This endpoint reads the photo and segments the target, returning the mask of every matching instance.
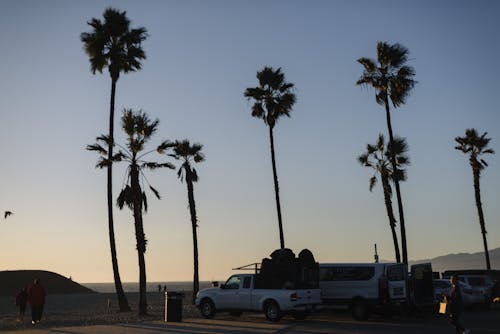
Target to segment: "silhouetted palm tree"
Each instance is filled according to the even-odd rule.
[[[126,73],[141,69],[141,60],[145,59],[145,53],[141,47],[141,43],[147,37],[146,28],[130,29],[130,22],[125,11],[121,12],[115,9],[109,8],[103,13],[104,21],[93,18],[87,23],[93,28],[90,32],[81,33],[81,40],[84,44],[85,51],[89,57],[91,70],[94,75],[97,71],[101,73],[107,66],[111,79],[111,88],[109,120],[109,141],[108,152],[107,181],[108,225],[112,261],[115,285],[117,293],[120,311],[126,311],[130,310],[122,285],[119,273],[114,233],[113,212],[112,177],[112,166],[114,131],[114,115],[116,84],[121,72]]]
[[[290,117],[290,113],[296,100],[296,95],[291,91],[295,84],[286,82],[280,67],[276,70],[266,66],[262,71],[258,72],[256,76],[259,81],[259,86],[254,88],[247,88],[244,93],[245,98],[255,101],[252,107],[252,116],[263,119],[264,123],[269,127],[269,132],[271,156],[273,172],[275,193],[279,227],[280,245],[281,249],[285,247],[282,220],[278,180],[275,157],[273,130],[278,120],[282,116]]]
[[[146,194],[141,185],[146,180],[143,173],[145,169],[169,168],[174,169],[175,167],[169,163],[160,163],[143,160],[145,156],[154,151],[143,152],[145,145],[156,131],[159,121],[151,121],[146,114],[140,111],[136,112],[129,109],[125,109],[122,118],[122,127],[127,136],[127,142],[126,147],[121,147],[121,150],[113,156],[113,161],[124,161],[128,163],[127,175],[125,184],[118,197],[117,204],[121,210],[126,205],[130,208],[133,213],[136,239],[136,248],[138,252],[139,274],[139,290],[140,294],[139,303],[139,315],[147,315],[146,282],[146,267],[144,255],[146,251],[147,241],[145,237],[142,212],[146,212],[148,207]],[[109,165],[109,161],[107,157],[108,152],[99,142],[107,142],[109,138],[101,137],[97,137],[98,143],[88,146],[87,149],[101,153],[102,156],[98,166],[103,167]],[[160,198],[159,192],[149,185],[150,188],[159,200]],[[162,145],[156,150],[160,150]]]
[[[380,133],[375,145],[367,144],[367,151],[358,157],[358,161],[364,166],[372,168],[375,172],[370,181],[369,188],[371,192],[377,181],[377,173],[381,180],[385,204],[391,230],[395,252],[396,261],[401,263],[401,259],[396,229],[396,220],[394,216],[392,205],[392,189],[389,181],[394,177],[390,156],[389,145],[386,146],[384,136]],[[406,176],[405,171],[402,167],[409,164],[409,159],[405,154],[407,151],[407,145],[404,139],[396,137],[391,148],[394,148],[397,164],[401,168],[398,168],[398,178],[403,181]]]
[[[486,154],[495,154],[494,150],[487,147],[491,139],[486,137],[487,133],[486,131],[480,137],[475,129],[466,129],[464,137],[456,137],[455,141],[459,144],[454,148],[466,154],[469,154],[469,162],[472,168],[474,189],[475,195],[475,200],[478,212],[479,220],[484,246],[487,270],[491,269],[489,254],[487,243],[485,223],[481,201],[480,188],[480,178],[481,170],[488,166],[487,162],[481,158],[481,155]]]
[[[183,162],[178,170],[178,176],[182,183],[184,178],[187,186],[188,200],[191,218],[193,241],[194,268],[193,291],[193,297],[192,302],[194,305],[197,292],[199,291],[199,282],[198,259],[197,223],[198,222],[195,203],[193,183],[197,182],[199,178],[196,169],[191,165],[194,163],[199,163],[204,161],[204,154],[201,152],[203,145],[197,143],[191,144],[187,139],[175,142],[173,148],[173,154],[169,155]]]
[[[376,102],[381,105],[385,106],[387,123],[390,143],[394,140],[390,113],[389,100],[391,101],[395,109],[404,104],[409,93],[416,83],[414,79],[415,71],[411,66],[405,65],[408,59],[409,50],[397,43],[392,45],[384,42],[378,42],[377,47],[377,64],[374,60],[367,58],[361,58],[357,60],[365,67],[362,75],[356,83],[358,85],[365,85],[372,86],[376,91]],[[406,235],[402,199],[398,180],[396,179],[395,184],[400,222],[402,247],[402,255],[404,264],[408,264]],[[397,169],[395,156],[391,156],[391,161],[393,169]]]

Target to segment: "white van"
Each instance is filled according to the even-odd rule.
[[[367,319],[370,313],[377,310],[384,312],[390,311],[394,305],[398,305],[406,301],[407,296],[405,278],[406,280],[406,265],[399,263],[322,263],[320,266],[320,280],[319,285],[321,290],[323,303],[328,305],[338,305],[350,308],[354,319],[361,320]]]

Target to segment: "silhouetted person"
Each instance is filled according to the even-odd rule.
[[[46,295],[45,290],[40,283],[38,279],[35,279],[33,284],[30,287],[28,291],[28,300],[31,306],[32,316],[32,324],[34,325],[40,322],[42,315],[45,302],[45,297]]]
[[[463,302],[462,293],[459,285],[459,281],[457,276],[453,276],[449,279],[452,285],[452,289],[450,294],[450,298],[448,300],[450,310],[451,322],[455,326],[457,334],[463,333],[468,334],[470,331],[463,326],[460,319],[461,315],[463,311]]]
[[[18,309],[18,317],[19,315],[18,321],[23,321],[28,299],[28,294],[27,287],[23,287],[18,293],[16,296],[16,305]]]

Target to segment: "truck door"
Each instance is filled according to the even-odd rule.
[[[386,273],[388,286],[389,299],[393,301],[398,300],[407,299],[406,284],[406,274],[405,276],[406,267],[403,263],[399,263],[397,264],[393,264],[387,265],[386,269]]]
[[[233,275],[227,280],[225,284],[221,286],[221,289],[217,299],[218,299],[216,307],[220,309],[227,309],[231,308],[234,304],[235,298],[240,288],[241,277],[238,275]]]
[[[421,264],[411,265],[411,276],[410,285],[412,288],[412,300],[415,305],[419,306],[432,305],[435,300],[433,282],[433,276],[431,263],[425,263]]]

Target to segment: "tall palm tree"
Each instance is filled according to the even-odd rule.
[[[274,183],[279,229],[280,245],[281,249],[285,247],[279,191],[278,179],[276,166],[274,142],[273,130],[279,118],[283,116],[290,117],[290,113],[296,101],[296,96],[292,91],[294,84],[285,82],[284,72],[283,74],[280,67],[276,70],[266,66],[262,71],[258,72],[256,76],[259,82],[259,87],[247,88],[243,94],[248,100],[252,100],[254,103],[252,107],[252,116],[263,119],[264,123],[269,127],[270,146]]]
[[[122,285],[119,272],[114,233],[113,212],[112,177],[112,171],[114,131],[114,117],[116,85],[121,72],[126,73],[141,70],[141,60],[146,58],[145,53],[140,44],[146,39],[147,33],[145,28],[130,29],[130,22],[125,13],[109,7],[103,13],[104,21],[93,18],[87,23],[93,30],[81,34],[81,40],[84,45],[84,49],[89,57],[90,67],[93,74],[97,71],[101,73],[107,67],[111,78],[111,90],[109,114],[108,152],[107,181],[108,224],[111,254],[114,278],[120,311],[126,311],[130,310]]]
[[[454,148],[466,154],[469,154],[469,162],[471,166],[473,174],[473,180],[476,206],[478,211],[479,222],[483,238],[483,242],[485,253],[487,271],[491,269],[488,247],[487,244],[485,223],[482,206],[480,191],[480,174],[483,169],[488,166],[487,162],[480,157],[484,154],[495,154],[494,150],[487,147],[491,139],[486,137],[487,131],[480,136],[479,136],[476,129],[466,129],[464,137],[456,137],[455,141],[459,144]]]
[[[382,134],[380,134],[375,145],[368,144],[366,152],[359,156],[358,160],[362,165],[373,169],[375,173],[370,179],[369,191],[372,191],[376,184],[377,180],[377,175],[379,175],[381,180],[385,204],[391,230],[395,252],[396,262],[400,263],[401,259],[398,240],[396,230],[396,220],[394,216],[392,205],[392,188],[389,181],[396,176],[393,172],[392,165],[390,159],[391,153],[389,150],[389,145],[385,145],[385,140]],[[395,152],[397,163],[399,167],[397,177],[401,180],[405,179],[406,175],[405,170],[401,168],[409,164],[409,159],[405,154],[407,151],[407,145],[404,139],[395,137],[392,147]]]
[[[146,144],[157,129],[159,121],[157,120],[151,121],[147,115],[141,111],[135,112],[130,109],[125,109],[122,118],[122,127],[127,136],[127,143],[125,147],[121,146],[119,152],[113,156],[113,161],[123,161],[128,163],[126,182],[117,199],[117,205],[121,210],[126,204],[133,213],[136,241],[136,248],[138,252],[139,274],[139,315],[147,315],[146,284],[146,267],[144,255],[146,251],[147,239],[146,241],[143,224],[143,209],[146,213],[148,208],[146,193],[140,183],[148,182],[144,175],[144,170],[148,169],[167,168],[176,168],[170,163],[162,163],[147,161],[144,160],[145,156],[154,151],[143,152]],[[96,144],[87,146],[87,150],[97,151],[102,155],[97,167],[105,167],[110,163],[107,157],[107,149],[99,143],[110,139],[98,136]],[[149,186],[156,197],[160,199],[159,192],[150,185]],[[157,149],[161,150],[163,144]]]
[[[169,155],[182,162],[182,163],[178,171],[178,176],[181,182],[185,179],[187,187],[188,197],[192,228],[193,240],[194,271],[193,286],[193,297],[192,302],[194,305],[197,292],[199,291],[199,281],[198,258],[197,224],[198,220],[197,218],[193,183],[197,182],[199,178],[196,170],[192,165],[196,163],[204,162],[205,158],[202,152],[203,145],[196,143],[192,144],[186,139],[184,140],[175,142],[173,148],[173,154]]]
[[[404,105],[409,93],[416,83],[414,79],[415,73],[413,67],[406,65],[408,58],[409,51],[405,47],[398,43],[391,45],[385,42],[378,42],[377,47],[377,62],[369,58],[361,58],[357,61],[365,67],[362,75],[355,84],[358,85],[365,85],[373,87],[376,91],[376,102],[380,105],[385,106],[387,124],[390,142],[394,141],[389,102],[389,99],[392,102],[394,109]],[[403,263],[408,264],[407,246],[405,224],[401,194],[399,185],[399,181],[395,178],[395,184],[400,222]],[[396,157],[393,155],[391,159],[393,170],[397,171]]]

